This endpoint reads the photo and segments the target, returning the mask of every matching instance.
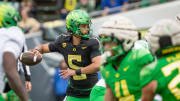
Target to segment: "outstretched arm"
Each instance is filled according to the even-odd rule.
[[[12,88],[22,101],[28,101],[28,96],[25,90],[25,88],[24,88],[18,73],[16,70],[16,59],[14,55],[12,54],[14,53],[8,52],[4,52],[3,57],[3,63],[4,71],[5,73],[11,88]]]
[[[49,47],[49,43],[48,43],[46,44],[45,44],[35,47],[36,48],[32,50],[32,52],[37,53],[41,52],[40,53],[42,54],[45,53],[49,53],[50,51]]]
[[[154,95],[155,97],[155,92],[157,85],[157,81],[153,80],[155,81],[152,81],[148,84],[143,87],[142,92],[142,101],[153,101]]]
[[[104,98],[104,101],[114,101],[114,97],[111,89],[107,84],[106,86],[106,90]]]

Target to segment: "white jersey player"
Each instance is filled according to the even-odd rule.
[[[4,84],[5,76],[8,80],[9,85],[10,83],[11,88],[22,101],[28,101],[28,96],[26,91],[25,88],[24,88],[19,75],[17,71],[17,65],[18,57],[22,51],[23,47],[25,43],[25,39],[24,35],[22,31],[18,26],[17,28],[17,22],[20,21],[20,17],[17,11],[12,6],[5,2],[0,2],[0,39],[1,37],[0,42],[0,95],[3,91],[4,87],[5,82]]]

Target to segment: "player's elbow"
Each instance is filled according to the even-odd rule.
[[[16,72],[16,59],[14,55],[12,54],[14,53],[8,52],[4,52],[3,57],[3,63],[4,71],[7,77],[12,77],[10,76],[14,73],[12,72]]]
[[[147,91],[145,87],[142,89],[142,94],[141,101],[148,101],[148,99],[149,99],[147,95],[149,94],[146,93]],[[149,91],[148,93],[150,93]]]
[[[142,94],[141,101],[149,101],[151,100],[147,97],[149,96],[143,95]]]
[[[98,66],[95,66],[95,70],[97,73],[100,69],[100,66],[96,65]]]
[[[153,81],[151,82],[145,86],[143,87],[142,92],[142,101],[152,101],[154,97],[155,93],[155,91],[157,83],[156,81]]]
[[[98,63],[94,63],[94,67],[93,65],[94,69],[94,72],[98,72],[100,69],[100,65]]]

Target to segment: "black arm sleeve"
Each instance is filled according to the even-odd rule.
[[[24,72],[25,80],[26,81],[31,81],[31,74],[27,72],[30,70],[26,70],[29,68],[24,64],[22,64]]]
[[[97,56],[101,55],[99,48],[100,44],[99,46],[99,42],[98,39],[96,39],[93,41],[93,45],[91,47],[91,56],[90,54],[91,59],[92,59]]]

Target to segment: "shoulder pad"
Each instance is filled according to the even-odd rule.
[[[69,35],[62,34],[58,36],[55,41],[56,43],[60,43],[65,42],[70,40],[71,36]]]
[[[25,43],[25,38],[24,34],[20,28],[15,26],[13,27],[11,27],[6,30],[5,31],[7,36],[9,36],[9,40],[12,40],[17,43],[23,46]]]
[[[89,38],[88,40],[84,40],[85,44],[87,44],[89,46],[100,45],[99,40],[96,38]]]

